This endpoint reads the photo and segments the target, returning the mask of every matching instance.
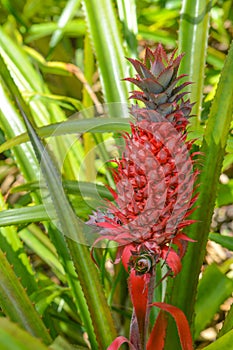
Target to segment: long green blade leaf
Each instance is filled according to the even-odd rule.
[[[71,240],[74,245],[76,240],[85,244],[85,238],[82,233],[80,222],[72,210],[64,192],[58,172],[51,159],[47,151],[33,129],[31,124],[22,110],[17,98],[21,101],[21,96],[6,67],[3,60],[2,65],[8,87],[12,96],[16,96],[14,101],[18,104],[27,127],[31,131],[30,135],[32,139],[32,143],[38,160],[45,176],[53,201],[56,210],[56,214],[59,219],[61,229],[67,236],[68,244]],[[87,294],[87,300],[94,324],[96,329],[95,332],[99,340],[100,344],[108,344],[112,341],[115,330],[113,325],[113,321],[102,290],[98,274],[96,272],[96,268],[91,260],[89,251],[85,245],[77,245],[74,253],[81,258],[80,262],[76,264],[76,268],[79,273],[82,286],[85,294]],[[71,259],[62,233],[58,230],[56,245],[60,253],[61,250],[61,257],[65,266],[65,270],[69,272],[67,277],[71,285],[80,309],[89,338],[91,344],[94,350],[97,348],[96,340],[86,302],[83,296],[81,288],[78,283]],[[103,314],[107,315],[105,319],[96,315],[98,309],[97,305],[101,305]],[[109,332],[103,338],[103,330],[104,324],[108,324]],[[93,280],[95,288],[93,289]],[[53,234],[53,242],[55,240]]]
[[[82,225],[81,221],[77,219],[65,195],[59,175],[48,152],[38,137],[24,113],[22,111],[31,141],[47,183],[48,187],[58,218],[61,230],[66,235],[66,239],[74,262],[75,267],[77,270],[79,278],[88,306],[92,319],[97,339],[101,348],[106,348],[112,341],[116,335],[112,317],[105,298],[96,268],[92,262],[85,238],[81,229]]]
[[[192,102],[195,102],[192,112],[196,115],[195,122],[196,129],[198,127],[200,120],[204,81],[204,74],[207,45],[209,24],[209,18],[211,6],[211,0],[183,0],[182,2],[181,19],[179,31],[179,48],[180,52],[185,53],[185,59],[181,60],[180,73],[188,75],[190,81],[195,83],[187,89],[192,92],[190,96]]]
[[[51,38],[49,46],[50,46],[50,54],[51,52],[51,51],[59,42],[62,38],[63,37],[66,26],[67,26],[74,16],[79,6],[80,6],[81,0],[69,0],[66,5],[58,21],[58,27],[54,32]]]
[[[233,237],[229,236],[225,236],[220,234],[214,233],[210,233],[209,235],[209,239],[215,242],[232,251],[233,251]]]
[[[28,227],[20,230],[19,235],[25,244],[36,254],[43,260],[45,261],[47,265],[51,267],[54,272],[62,282],[66,282],[64,277],[65,273],[64,269],[59,260],[54,247],[46,234],[43,233],[37,225],[32,224]]]
[[[12,101],[9,91],[5,85],[2,79],[7,79],[4,74],[4,63],[0,54],[0,98],[1,102],[0,107],[0,127],[4,132],[9,142],[13,139],[18,137],[18,135],[25,133],[25,126],[16,109]],[[38,165],[33,151],[31,145],[25,144],[13,149],[13,153],[22,172],[26,180],[31,181],[37,179],[38,169]],[[28,165],[28,161],[30,158],[30,168]],[[14,90],[14,94],[16,95]]]
[[[14,106],[15,96],[18,99],[23,109],[28,116],[32,123],[40,126],[54,121],[58,122],[66,119],[65,114],[55,103],[43,103],[39,100],[30,101],[30,110],[23,97],[25,93],[34,95],[35,94],[50,95],[50,93],[40,74],[39,75],[21,46],[17,45],[5,31],[0,27],[0,52],[4,60],[0,65],[0,70],[5,84],[10,87],[11,92],[10,95],[12,101],[8,106]],[[72,178],[77,170],[78,164],[78,160],[70,153],[67,157],[64,163],[64,168],[67,174]],[[70,146],[70,142],[67,146],[67,139],[65,138],[57,142],[56,149],[60,159],[65,156],[66,148]],[[12,126],[9,121],[9,117],[7,109],[8,105],[7,105],[4,111],[4,117],[8,122],[8,126],[4,128],[4,132],[13,131],[13,136],[15,136]],[[24,159],[28,170],[32,167],[31,165],[30,158],[22,155],[22,159]],[[10,76],[5,68],[6,64],[10,72]],[[78,141],[74,147],[74,148],[78,148]],[[18,115],[18,123],[20,119]]]
[[[98,2],[94,0],[83,0],[83,4],[87,21],[88,28],[91,38],[93,46],[97,59],[105,100],[108,103],[117,102],[126,103],[128,97],[127,84],[121,80],[127,76],[127,69],[125,55],[123,48],[123,42],[121,38],[118,21],[111,0],[99,0]]]
[[[57,136],[66,134],[81,133],[89,132],[93,133],[116,132],[122,132],[130,130],[129,119],[122,119],[120,120],[116,118],[90,118],[92,119],[76,120],[77,119],[71,120],[73,119],[60,123],[56,123],[45,126],[37,129],[37,134],[41,137]],[[27,133],[24,133],[7,141],[4,144],[0,145],[0,153],[13,147],[25,142],[29,141],[29,137]]]
[[[200,179],[200,187],[198,190],[200,194],[196,205],[197,208],[192,217],[197,222],[184,231],[197,242],[188,245],[188,249],[183,261],[183,267],[180,273],[175,279],[171,294],[169,301],[184,311],[190,323],[193,321],[193,316],[198,280],[200,271],[204,258],[211,220],[215,203],[217,188],[226,144],[232,118],[233,104],[233,44],[232,42],[220,79],[216,94],[211,109],[201,150],[203,155]],[[176,336],[175,324],[173,330],[167,335],[168,348],[174,346],[174,342],[169,344],[169,339],[173,341]]]
[[[31,222],[37,222],[50,220],[56,218],[56,213],[53,207],[48,208],[48,206],[44,207],[44,205],[34,205],[36,206],[32,206],[12,209],[5,210],[0,212],[0,226],[5,227],[3,226],[17,225],[24,224],[28,224]]]
[[[64,180],[62,183],[65,190],[70,194],[78,195],[82,194],[83,198],[84,197],[96,198],[96,196],[104,198],[111,200],[114,198],[107,188],[101,185],[95,184],[93,183],[68,180]],[[42,187],[41,186],[39,182],[34,182],[30,183],[26,183],[22,185],[12,188],[11,193],[19,192],[24,191],[34,191],[38,190]]]
[[[14,323],[3,317],[1,317],[0,320],[0,346],[1,350],[7,350],[11,349],[18,350],[30,350],[33,348],[37,350],[48,350],[50,349],[46,346],[39,340],[33,337],[29,334],[23,330],[17,325]]]
[[[37,289],[37,286],[34,273],[23,245],[20,239],[17,231],[15,227],[11,227],[3,228],[3,226],[0,230],[0,246],[2,250],[7,256],[9,263],[14,266],[15,274],[20,278],[22,284],[27,290],[28,296]],[[7,206],[2,195],[0,193],[0,205],[1,209],[6,211]],[[2,211],[1,210],[0,215],[1,215]]]
[[[210,323],[214,316],[219,310],[220,306],[227,298],[231,296],[233,287],[233,281],[225,276],[215,264],[213,264],[207,267],[200,282],[198,287],[197,300],[195,307],[195,315],[196,313],[195,322],[195,333],[194,337],[197,339],[201,331]]]
[[[51,339],[49,334],[46,328],[39,315],[34,308],[25,290],[14,273],[11,267],[2,251],[0,249],[0,303],[1,307],[9,318],[13,321],[20,324],[23,328],[36,337],[41,339],[47,344],[51,344]]]
[[[136,36],[138,33],[137,19],[136,10],[136,5],[135,0],[117,0],[118,9],[120,21],[123,23],[124,36],[127,43],[128,49],[132,56],[136,57],[137,55],[137,41]]]

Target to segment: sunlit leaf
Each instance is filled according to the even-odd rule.
[[[195,318],[195,338],[197,338],[202,330],[209,324],[211,320],[217,312],[221,304],[231,295],[233,287],[233,281],[225,276],[218,268],[214,263],[206,268],[202,278],[199,283],[196,303],[195,310],[196,317]]]
[[[19,350],[31,350],[32,346],[36,349],[39,350],[49,350],[49,348],[42,343],[39,339],[37,339],[25,331],[21,329],[18,325],[3,317],[1,317],[0,320],[0,346],[2,350],[16,349]]]
[[[221,234],[214,233],[210,233],[209,235],[209,239],[213,241],[230,250],[233,251],[233,237],[221,235]]]

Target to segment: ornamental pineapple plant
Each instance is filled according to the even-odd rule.
[[[183,55],[176,56],[176,50],[168,56],[160,44],[154,51],[146,47],[144,62],[133,59],[129,59],[137,72],[136,78],[125,78],[138,87],[142,91],[132,91],[130,98],[140,102],[129,109],[135,121],[131,125],[131,134],[124,134],[125,149],[120,159],[115,160],[117,167],[114,171],[115,189],[109,188],[114,197],[115,203],[108,203],[106,212],[96,211],[90,218],[87,224],[96,226],[100,234],[94,245],[103,239],[113,240],[118,243],[116,262],[121,260],[125,268],[129,273],[128,285],[134,309],[131,324],[129,341],[120,336],[108,349],[117,349],[126,340],[134,350],[144,350],[147,342],[147,350],[154,348],[163,349],[163,336],[155,337],[157,324],[153,330],[148,341],[148,319],[152,302],[156,265],[161,259],[167,265],[168,271],[165,277],[169,275],[174,276],[178,274],[181,269],[181,260],[185,252],[189,239],[185,234],[185,228],[194,222],[188,219],[198,195],[194,195],[195,183],[198,171],[193,169],[194,161],[193,156],[190,152],[193,142],[187,139],[187,132],[188,118],[191,113],[192,105],[186,97],[187,92],[182,90],[191,83],[182,81],[186,75],[178,75],[179,66]],[[186,319],[182,324],[177,324],[183,349],[192,349],[191,337]],[[153,304],[169,312],[180,313],[181,311],[163,303]],[[166,320],[160,315],[158,321],[166,328]]]

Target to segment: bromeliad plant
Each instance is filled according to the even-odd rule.
[[[155,285],[156,267],[161,259],[168,267],[168,271],[164,277],[171,275],[175,276],[181,271],[181,259],[186,252],[187,241],[193,241],[184,234],[183,229],[194,222],[187,218],[193,210],[193,205],[198,197],[193,195],[194,189],[194,184],[198,171],[193,169],[193,156],[190,152],[193,142],[187,139],[186,128],[191,111],[192,105],[189,100],[184,98],[187,92],[182,91],[190,82],[179,83],[186,76],[177,73],[183,55],[176,56],[176,50],[168,57],[162,46],[158,45],[154,52],[147,47],[143,63],[137,60],[129,59],[138,73],[136,78],[127,78],[128,81],[138,86],[142,91],[133,91],[131,97],[144,103],[146,107],[134,106],[130,109],[135,121],[131,126],[131,134],[125,134],[125,149],[121,159],[117,160],[117,168],[114,172],[116,190],[110,189],[116,204],[110,203],[107,212],[96,211],[89,221],[89,225],[96,225],[100,232],[101,237],[97,239],[96,243],[104,239],[112,240],[118,243],[117,262],[121,259],[125,268],[129,273],[128,285],[133,307],[133,313],[130,329],[130,345],[132,349],[143,350],[162,349],[166,327],[166,317],[161,312],[147,342],[150,309],[152,305],[156,306],[171,313],[176,320],[183,349],[192,349],[192,340],[187,321],[180,310],[167,304],[161,303],[152,303]],[[116,339],[109,349],[117,349],[126,339],[122,337]]]
[[[49,0],[44,6],[34,6],[34,1],[0,0],[0,180],[2,193],[0,199],[0,348],[26,350],[36,349],[99,350],[124,348],[177,350],[203,347],[207,350],[231,349],[233,336],[233,306],[227,315],[220,311],[221,306],[232,294],[233,285],[230,252],[233,248],[232,237],[209,232],[214,207],[232,203],[233,183],[231,178],[228,184],[219,183],[219,175],[227,170],[230,179],[233,159],[232,134],[233,68],[232,23],[232,1],[188,0],[169,1],[129,0]],[[229,249],[223,263],[209,264],[209,255],[205,258],[208,238]],[[217,341],[203,339],[201,332],[211,325],[215,326],[217,313],[223,326],[220,332],[216,332]],[[130,108],[132,125],[122,117],[133,83],[142,91],[134,91],[131,96],[138,103]],[[113,162],[113,173],[103,164],[116,156],[106,152],[125,141],[123,154]],[[137,58],[145,45],[158,48],[154,51],[147,49],[143,63],[134,59],[127,61],[125,57]],[[100,116],[104,108],[102,101],[108,106],[111,118],[95,118],[93,105]],[[95,212],[86,226],[90,214],[100,206],[100,197],[109,201],[101,201],[106,210]],[[169,52],[176,47],[178,39],[178,53],[166,54],[158,42],[162,43]],[[123,77],[133,76],[135,68],[138,76],[121,81]],[[91,252],[89,238],[96,240]],[[98,246],[104,247],[104,239],[109,248],[96,250]],[[67,117],[78,110],[78,118]],[[44,181],[39,182],[41,169]],[[189,90],[190,103],[186,95]],[[195,161],[200,153],[200,161]]]

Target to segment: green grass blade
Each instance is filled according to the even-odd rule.
[[[112,1],[106,0],[100,0],[97,2],[94,0],[83,0],[83,5],[90,35],[94,51],[96,55],[105,101],[108,103],[117,102],[126,103],[128,96],[128,94],[126,82],[120,81],[127,76],[127,65],[123,48],[123,43],[116,14],[114,10]]]
[[[30,120],[39,126],[46,125],[52,122],[57,122],[65,120],[66,118],[65,114],[54,101],[50,103],[44,103],[40,100],[32,100],[30,103],[30,110],[21,94],[39,94],[51,95],[49,90],[43,80],[41,75],[36,70],[29,59],[23,48],[16,44],[5,32],[1,27],[0,30],[0,53],[3,58],[2,62],[0,65],[1,75],[3,76],[4,82],[12,90],[11,99],[14,104],[16,96],[26,114],[30,117]],[[73,157],[71,153],[66,157],[67,146],[69,149],[71,138],[68,140],[65,138],[58,141],[55,148],[57,151],[57,156],[63,161],[65,157],[64,168],[68,175],[73,179],[79,165],[77,158]],[[31,165],[28,157],[28,170]],[[78,143],[77,141],[73,148],[77,148]],[[7,126],[11,129],[11,123]],[[9,118],[6,111],[6,118]],[[6,69],[6,65],[11,73]]]
[[[4,227],[5,226],[27,224],[31,222],[37,222],[49,220],[54,219],[56,218],[56,214],[53,207],[48,208],[48,205],[45,209],[44,205],[37,205],[33,206],[25,207],[20,208],[4,210],[0,212],[0,226]]]
[[[28,22],[26,17],[24,16],[23,11],[23,3],[20,1],[12,0],[14,1],[8,0],[2,0],[2,5],[7,9],[9,13],[13,15],[13,16],[20,24],[26,28],[28,27]]]
[[[9,209],[0,211],[0,226],[2,227],[12,225],[21,225],[28,224],[32,222],[36,222],[52,220],[56,220],[56,213],[52,204],[46,204],[46,206],[42,205],[26,206],[28,207]],[[81,196],[90,200],[100,203],[101,197],[112,201],[113,197],[106,187],[97,184],[85,182],[80,182],[69,180],[64,180],[62,184],[67,193],[72,194],[77,196]],[[42,185],[38,182],[33,182],[31,183],[27,183],[12,189],[12,193],[19,191],[36,191],[42,189]],[[77,207],[77,212],[79,215],[80,210]]]
[[[179,32],[179,51],[185,54],[185,58],[181,61],[180,72],[182,74],[187,74],[189,81],[195,83],[188,87],[188,91],[191,91],[190,97],[192,102],[195,102],[192,112],[196,117],[193,122],[195,128],[198,128],[201,114],[204,79],[205,73],[204,75],[208,35],[210,10],[211,8],[211,0],[183,0],[182,3],[181,18]]]
[[[116,335],[112,317],[105,298],[96,268],[90,257],[90,253],[86,245],[86,240],[81,230],[82,226],[82,222],[77,219],[65,195],[59,175],[48,152],[38,137],[27,118],[22,111],[31,141],[39,162],[47,184],[58,218],[62,232],[65,234],[68,245],[81,284],[92,319],[97,339],[101,348],[106,348],[112,341]],[[97,345],[93,345],[94,349]]]
[[[35,280],[35,275],[30,264],[28,257],[25,252],[23,245],[19,238],[18,234],[15,227],[9,227],[5,228],[1,228],[0,233],[0,245],[2,250],[6,255],[8,260],[11,265],[14,265],[14,269],[15,273],[20,279],[22,284],[27,290],[28,296],[37,289],[36,278]]]
[[[48,350],[50,349],[39,340],[33,337],[28,333],[23,330],[17,325],[6,318],[2,317],[0,319],[0,346],[1,350],[7,350],[11,349],[18,350],[30,350],[33,348],[37,350]]]
[[[233,280],[225,276],[225,274],[220,271],[216,264],[212,264],[207,267],[200,281],[198,286],[197,301],[195,307],[195,323],[194,328],[195,330],[194,339],[197,339],[199,336],[201,331],[204,330],[207,325],[209,325],[214,316],[219,310],[219,309],[222,304],[227,298],[231,296],[233,287]]]
[[[49,92],[46,86],[41,80],[40,75],[36,72],[21,48],[15,45],[9,37],[0,28],[0,51],[4,58],[4,60],[0,56],[0,73],[4,83],[0,87],[0,92],[4,101],[1,105],[2,114],[1,122],[3,126],[3,129],[6,134],[7,138],[11,139],[15,136],[19,134],[19,127],[21,131],[21,124],[23,129],[21,132],[25,130],[25,127],[22,123],[22,119],[15,109],[15,99],[17,98],[23,108],[30,117],[30,120],[33,120],[29,107],[25,102],[20,93],[19,89],[25,92],[25,90],[31,93],[38,93]],[[47,124],[51,120],[62,121],[65,117],[64,113],[53,103],[45,106],[39,100],[30,102],[30,106],[33,112],[34,121],[39,125],[44,123]],[[17,156],[17,161],[26,179],[31,180],[36,179],[38,175],[38,166],[35,159],[35,155],[32,151],[31,146],[22,146],[23,150],[29,148],[31,153],[21,151]],[[71,159],[69,155],[64,164],[68,174],[73,171],[77,164],[77,160]],[[68,146],[65,139],[59,141],[57,149],[59,150],[59,155],[62,157]],[[29,178],[28,179],[29,174],[34,174]],[[19,151],[16,148],[15,153]],[[11,55],[13,51],[15,55]],[[9,69],[11,73],[7,70]]]
[[[45,22],[47,23],[32,24],[29,29],[25,36],[25,42],[27,43],[31,43],[32,41],[40,39],[53,34],[58,28],[58,27],[57,23],[51,22]],[[75,19],[68,23],[63,29],[63,34],[70,36],[74,36],[77,37],[82,36],[86,33],[86,28],[85,23],[83,19]]]
[[[11,84],[11,89],[13,93],[18,99],[23,108],[29,117],[31,109],[35,123],[39,126],[55,121],[57,122],[65,120],[65,115],[61,109],[53,103],[45,105],[39,100],[35,100],[30,103],[30,111],[28,106],[25,102],[21,95],[26,92],[29,94],[50,94],[50,92],[43,80],[31,63],[28,56],[24,51],[23,48],[18,45],[6,34],[4,30],[0,26],[0,53],[3,61],[0,66],[1,69],[1,73],[6,84]],[[5,64],[10,72],[10,78],[8,73],[5,68]],[[10,82],[13,79],[15,86]],[[17,87],[20,92],[22,93],[17,92]],[[30,120],[34,120],[31,117]]]
[[[97,345],[95,336],[91,320],[89,314],[87,303],[75,270],[73,262],[71,259],[70,253],[67,246],[64,235],[59,231],[54,229],[51,224],[48,229],[48,233],[51,240],[56,248],[62,265],[64,269],[67,282],[71,290],[71,293],[74,299],[77,310],[84,325],[85,331],[87,332],[89,340],[93,349],[97,349]]]
[[[95,181],[96,174],[96,170],[93,165],[95,162],[96,153],[94,149],[96,136],[89,133],[83,135],[83,142],[85,155],[84,162],[84,167],[89,170],[86,173],[86,181]],[[84,66],[83,68],[85,77],[89,85],[92,86],[93,82],[93,76],[95,69],[95,61],[93,51],[91,46],[90,39],[88,35],[86,35],[84,41]],[[83,95],[82,100],[83,98],[83,104],[85,108],[91,107],[93,103],[90,96],[85,88],[83,88]],[[89,116],[93,118],[94,114]]]
[[[112,195],[107,188],[102,185],[86,182],[68,180],[64,180],[62,183],[64,188],[68,194],[79,195],[81,194],[84,197],[96,198],[96,196],[99,196],[106,199],[113,200],[113,196]],[[12,188],[11,193],[14,193],[24,191],[34,191],[38,190],[42,187],[41,186],[39,182],[34,182],[30,183],[26,183],[22,185],[15,187]]]
[[[53,103],[58,105],[64,108],[75,111],[78,110],[82,109],[83,106],[79,100],[65,96],[58,95],[52,94],[44,94],[36,92],[32,92],[28,93],[24,93],[24,96],[27,101],[32,102],[30,101],[34,101],[38,100],[46,103],[44,104],[53,102]]]
[[[1,116],[0,121],[0,128],[4,131],[5,135],[8,140],[14,139],[14,137],[25,132],[25,126],[16,109],[14,104],[12,102],[11,96],[9,95],[9,91],[1,79],[0,88],[0,98],[1,102],[0,109]],[[37,178],[38,170],[38,164],[36,160],[35,155],[30,144],[25,144],[13,149],[13,153],[22,172],[25,178],[29,181],[35,180]],[[0,54],[0,75],[3,76],[3,72],[4,64],[2,60]],[[30,158],[30,166],[28,166],[28,161]]]
[[[124,119],[112,118],[91,118],[89,119],[80,120],[76,119],[71,119],[61,123],[56,123],[45,126],[37,129],[37,132],[40,137],[61,136],[59,135],[78,133],[82,133],[89,132],[94,133],[115,132],[119,132],[130,131],[129,119],[125,118]],[[29,137],[27,133],[25,133],[18,136],[12,138],[1,145],[0,146],[0,153],[1,153],[11,148],[26,142],[29,141]]]
[[[58,21],[57,25],[58,27],[52,35],[49,45],[50,47],[49,55],[50,55],[52,51],[63,37],[65,28],[69,23],[75,15],[77,10],[80,6],[81,0],[69,0],[66,4],[66,5]]]
[[[44,93],[45,92],[45,86],[41,78],[30,63],[26,55],[21,48],[18,47],[4,31],[0,26],[0,53],[2,57],[3,61],[1,64],[1,74],[2,74],[6,84],[11,84],[11,88],[13,92],[17,97],[25,111],[29,114],[28,110],[29,108],[25,103],[20,93],[16,91],[16,87],[11,83],[4,66],[4,61],[10,71],[11,78],[19,90],[28,91],[36,91]],[[35,115],[39,117],[38,119],[42,123],[46,123],[51,119],[48,112],[38,100],[31,105],[33,111],[35,109]]]
[[[54,272],[62,282],[65,282],[65,277],[64,279],[65,272],[63,267],[59,261],[56,251],[53,245],[46,234],[44,234],[38,226],[30,223],[29,227],[23,229],[19,231],[19,236],[25,244],[47,264]]]
[[[233,237],[229,236],[225,236],[217,233],[210,233],[209,235],[209,239],[219,244],[223,247],[227,248],[229,250],[233,251]]]
[[[136,5],[135,0],[117,0],[118,11],[119,13],[119,18],[122,23],[124,33],[124,37],[126,41],[128,49],[129,53],[130,51],[131,56],[136,57],[137,55],[137,41],[136,36],[138,33],[137,19],[136,10]]]
[[[37,312],[42,316],[46,314],[46,310],[50,307],[53,302],[57,302],[55,300],[56,298],[61,299],[64,294],[64,293],[69,291],[69,288],[65,287],[58,286],[56,283],[52,283],[44,286],[39,288],[39,290],[34,292],[30,297],[31,301],[36,304],[35,305]],[[56,303],[59,304],[59,302]]]
[[[196,206],[197,208],[191,218],[198,221],[184,231],[191,237],[197,241],[194,243],[189,243],[187,252],[183,260],[183,268],[175,280],[169,302],[181,308],[185,313],[190,323],[193,321],[193,316],[198,280],[201,267],[204,259],[207,240],[216,197],[217,189],[226,145],[232,117],[233,107],[233,44],[232,44],[225,62],[216,93],[211,109],[201,149],[202,154],[205,154],[201,160],[202,164],[200,179],[200,187],[198,190],[200,194]],[[167,339],[174,339],[176,331],[174,326],[173,332],[168,334]]]
[[[19,237],[18,233],[15,227],[9,227],[5,228],[1,227],[0,232],[0,246],[2,250],[6,255],[8,260],[11,265],[14,265],[14,269],[15,273],[21,280],[22,285],[27,288],[28,296],[37,289],[37,285],[32,267],[29,260],[24,248],[23,244]],[[0,195],[0,204],[1,212],[7,209],[7,206],[1,193]]]
[[[47,330],[39,315],[34,308],[25,290],[14,273],[10,265],[2,251],[0,249],[0,272],[1,270],[0,279],[0,303],[1,307],[9,318],[20,325],[26,330],[33,335],[43,340],[47,344],[51,344],[51,339]]]

